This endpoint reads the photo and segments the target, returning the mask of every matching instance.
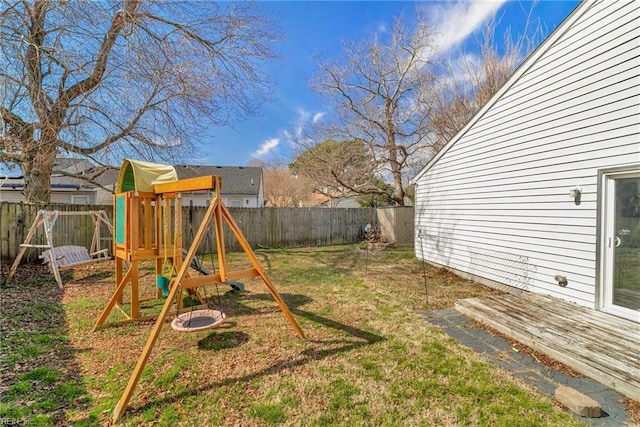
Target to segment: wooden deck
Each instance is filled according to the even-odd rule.
[[[640,324],[601,312],[589,309],[548,296],[525,292],[517,294],[509,294],[461,300],[457,302],[455,307],[459,312],[508,336],[556,360],[636,401],[640,401]]]

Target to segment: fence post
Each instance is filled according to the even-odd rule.
[[[254,247],[289,247],[345,244],[358,243],[361,238],[361,227],[369,223],[378,224],[378,213],[375,208],[322,208],[228,208],[248,241]],[[2,202],[0,206],[0,258],[6,262],[15,259],[28,229],[34,221],[36,212],[30,212],[29,206],[22,203]],[[86,232],[91,226],[91,221],[80,222],[82,217],[67,217],[57,225],[54,231],[55,245],[75,244],[90,248],[92,233]],[[113,218],[113,205],[93,206],[51,204],[46,206],[39,206],[38,209],[68,211],[105,210],[109,219]],[[197,228],[203,219],[206,206],[195,206],[193,214],[193,227]],[[225,233],[227,248],[232,251],[241,249],[230,233]],[[189,224],[185,222],[183,233],[185,237],[185,248],[190,244]],[[24,259],[37,260],[40,251],[27,252]],[[39,231],[35,238],[40,240],[44,238]],[[190,217],[185,209],[185,218]],[[110,247],[105,243],[104,247]]]

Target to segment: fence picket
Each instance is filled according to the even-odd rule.
[[[362,228],[365,224],[378,224],[378,213],[376,208],[228,208],[249,243],[255,247],[272,247],[317,246],[355,243],[363,239]],[[38,209],[68,211],[105,210],[109,218],[113,219],[113,209],[112,205],[94,206],[55,204],[39,207],[32,207],[23,203],[1,202],[0,207],[0,258],[4,261],[10,261],[15,258],[27,232],[33,222]],[[93,233],[93,226],[90,218],[75,216],[62,217],[57,221],[54,231],[54,245],[76,245],[90,247]],[[189,222],[189,206],[183,207],[185,248],[191,243],[191,234]],[[206,207],[193,207],[193,225],[194,233],[204,216]],[[231,252],[240,249],[231,232],[227,229],[224,236],[226,246]],[[107,229],[102,227],[101,247],[111,248],[112,241]],[[41,250],[33,250],[27,252],[26,261],[36,261]],[[44,235],[40,230],[34,240],[38,242],[44,241]],[[203,243],[199,252],[203,253],[210,248]]]

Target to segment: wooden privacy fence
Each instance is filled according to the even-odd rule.
[[[378,225],[378,214],[376,208],[229,208],[230,212],[249,243],[254,247],[273,247],[317,246],[356,243],[363,240],[363,226],[367,224]],[[39,209],[54,211],[74,211],[105,210],[109,218],[113,219],[113,207],[109,205],[89,206],[61,204],[33,207],[20,203],[1,202],[0,207],[0,258],[4,261],[10,261],[15,258],[25,237],[35,218]],[[93,223],[89,217],[68,216],[59,218],[53,231],[54,246],[73,245],[89,247],[93,236]],[[194,207],[191,213],[188,207],[183,207],[185,247],[189,247],[191,240],[204,216],[207,207]],[[227,249],[233,251],[241,249],[229,231],[225,229],[225,241]],[[102,231],[101,246],[112,248],[112,238],[106,229]],[[40,253],[37,249],[28,250],[24,257],[25,261],[36,261]],[[209,252],[213,246],[204,241],[198,253]],[[32,241],[37,242],[45,242],[45,236],[38,233]],[[192,233],[189,221],[192,216]]]
[[[59,211],[63,212],[76,211],[88,211],[100,209],[106,210],[108,218],[112,217],[112,206],[104,206],[100,207],[64,204],[52,204],[44,206],[31,206],[20,203],[13,203],[1,202],[0,207],[0,258],[4,261],[11,261],[16,257],[25,238],[35,220],[39,210]],[[95,228],[91,216],[59,216],[52,230],[53,246],[75,245],[90,248]],[[112,239],[108,228],[102,227],[100,239],[102,248],[108,248],[112,246]],[[43,249],[29,248],[23,257],[24,261],[36,261]],[[43,227],[39,228],[30,243],[40,245],[46,244],[46,238]]]

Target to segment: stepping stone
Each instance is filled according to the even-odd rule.
[[[602,408],[600,404],[591,398],[581,393],[570,387],[560,386],[555,391],[555,398],[561,403],[569,408],[574,413],[582,417],[597,418],[602,417]]]

